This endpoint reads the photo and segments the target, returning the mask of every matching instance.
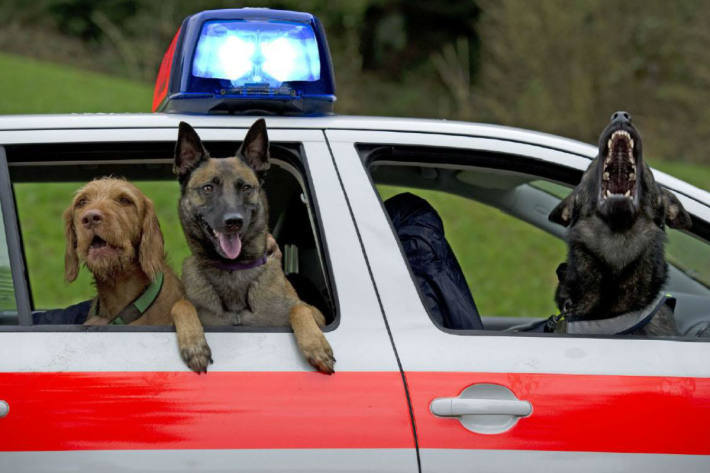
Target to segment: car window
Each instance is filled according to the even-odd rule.
[[[15,299],[14,288],[11,271],[9,255],[4,224],[4,220],[0,217],[0,312],[8,312],[14,319],[16,308],[16,304]]]
[[[178,275],[189,252],[177,214],[179,186],[172,172],[173,143],[88,143],[45,146],[39,145],[7,146],[7,153],[28,277],[33,312],[64,308],[92,298],[95,294],[91,273],[85,268],[80,268],[78,278],[70,284],[64,280],[64,263],[65,241],[62,213],[70,204],[75,192],[93,178],[107,176],[126,177],[154,202],[164,239],[168,262]],[[264,183],[269,201],[269,226],[282,251],[285,271],[305,301],[317,306],[331,323],[336,317],[328,266],[317,214],[312,205],[301,147],[297,144],[272,145],[272,164]],[[214,156],[229,156],[234,149],[235,143],[205,143]],[[33,156],[43,156],[43,161],[35,162]]]
[[[553,299],[556,283],[555,269],[565,256],[565,247],[562,241],[523,221],[506,214],[495,208],[465,197],[439,190],[420,189],[378,184],[377,189],[383,201],[403,192],[410,192],[424,199],[436,209],[443,222],[446,239],[450,245],[462,269],[478,310],[483,316],[510,316],[515,317],[551,315],[556,309]]]
[[[422,198],[435,209],[442,221],[446,239],[451,246],[485,329],[500,330],[546,318],[559,312],[553,299],[558,283],[556,269],[566,259],[565,228],[548,220],[548,215],[570,191],[580,175],[563,167],[515,160],[515,156],[492,157],[453,150],[448,158],[444,150],[437,148],[430,150],[402,146],[398,148],[362,147],[360,152],[385,208],[392,197],[407,192]],[[710,245],[692,233],[667,229],[668,242],[665,254],[671,268],[665,290],[676,298],[675,320],[681,333],[690,333],[688,328],[710,320],[710,292],[708,285],[710,262]],[[435,296],[422,280],[421,269],[413,270],[413,263],[421,268],[421,261],[407,262],[423,303],[434,323],[443,327],[430,307],[455,303]],[[420,258],[401,242],[403,253],[409,251]],[[446,313],[452,313],[449,304]]]
[[[705,286],[710,288],[710,246],[695,236],[679,231],[667,228],[668,241],[666,248],[666,259],[673,265],[691,277]]]

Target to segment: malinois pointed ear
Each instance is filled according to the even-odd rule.
[[[692,221],[690,216],[675,195],[671,192],[661,187],[662,198],[665,209],[665,221],[669,227],[677,229],[689,229],[692,225]]]
[[[251,126],[240,148],[238,154],[242,156],[248,165],[256,172],[266,171],[270,167],[268,150],[269,146],[268,138],[265,121],[262,117]]]
[[[182,177],[198,166],[201,162],[209,157],[209,155],[203,145],[197,133],[190,125],[185,122],[180,122],[179,126],[178,137],[175,150],[175,158],[173,172]]]
[[[548,216],[548,220],[566,227],[569,226],[572,221],[576,196],[577,193],[575,189],[553,209]]]

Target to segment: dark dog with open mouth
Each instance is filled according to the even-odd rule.
[[[664,257],[665,225],[679,229],[691,227],[691,219],[675,195],[658,185],[643,158],[641,137],[627,112],[616,112],[600,137],[598,154],[582,177],[580,184],[548,215],[551,221],[568,227],[568,260],[557,268],[559,282],[555,299],[562,316],[553,331],[571,333],[570,324],[577,321],[578,333],[669,335],[677,333],[671,308],[659,303],[661,289],[667,278],[667,264]]]
[[[332,373],[335,360],[330,346],[320,328],[325,325],[325,318],[318,309],[301,301],[284,274],[279,258],[267,257],[268,235],[268,208],[266,196],[257,173],[269,168],[268,136],[264,119],[259,119],[253,124],[236,156],[219,159],[211,158],[194,129],[185,122],[180,122],[175,154],[174,170],[180,182],[179,216],[192,255],[185,260],[183,266],[183,280],[188,298],[197,308],[201,321],[206,325],[236,325],[270,327],[292,327],[299,348],[307,361],[321,372]]]
[[[105,325],[119,319],[123,323],[135,325],[175,325],[180,353],[186,364],[195,372],[204,372],[211,361],[211,353],[194,307],[185,299],[181,283],[165,260],[164,241],[152,201],[130,182],[116,178],[101,178],[90,182],[78,190],[71,204],[64,213],[66,242],[65,263],[65,279],[70,282],[77,278],[80,262],[84,263],[94,276],[97,295],[92,304],[86,325]]]

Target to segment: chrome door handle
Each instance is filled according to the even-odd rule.
[[[10,409],[9,405],[6,401],[2,400],[0,400],[0,418],[2,418],[8,415]]]
[[[495,415],[528,416],[532,411],[532,405],[527,401],[487,399],[436,398],[432,401],[430,406],[431,412],[435,415],[442,417],[455,417],[467,415]]]
[[[514,426],[520,418],[531,415],[533,411],[531,403],[527,401],[518,399],[512,391],[502,385],[481,383],[469,386],[457,397],[437,398],[430,403],[430,411],[436,416],[446,418],[457,418],[464,427],[472,432],[488,434],[495,434],[505,432]]]

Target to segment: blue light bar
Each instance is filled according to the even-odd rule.
[[[184,113],[229,113],[307,115],[331,113],[335,98],[332,64],[324,32],[320,23],[312,14],[266,9],[245,8],[239,9],[206,11],[186,18],[174,41],[174,53],[169,49],[163,62],[156,87],[154,111]]]
[[[317,81],[320,77],[320,59],[315,35],[310,26],[296,23],[234,20],[234,21],[214,21],[205,21],[195,52],[192,68],[192,75],[196,77],[229,80],[234,88],[250,84],[265,84],[272,88],[280,88],[285,81]]]

